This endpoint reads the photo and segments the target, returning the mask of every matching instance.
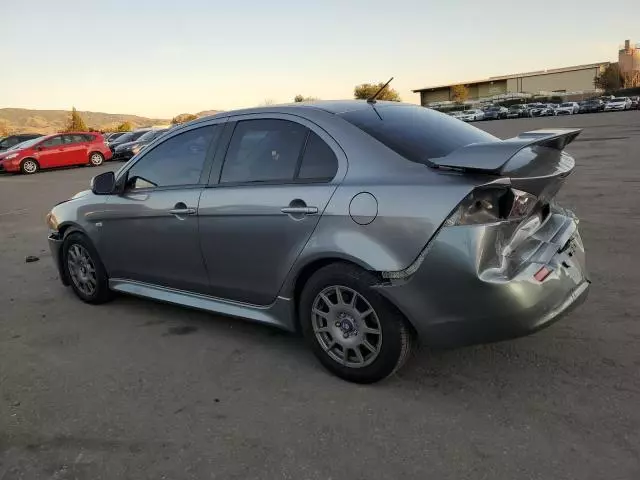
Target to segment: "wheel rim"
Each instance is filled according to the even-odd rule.
[[[23,165],[23,168],[26,173],[34,173],[37,169],[37,165],[34,161],[30,160],[26,160]]]
[[[382,327],[376,312],[367,300],[353,289],[343,286],[329,286],[321,291],[314,300],[312,308],[312,325],[317,340],[327,355],[337,362],[352,368],[361,368],[371,364],[379,355],[382,345]]]
[[[87,250],[82,245],[74,244],[69,247],[67,258],[67,266],[73,283],[79,291],[88,296],[92,295],[96,291],[97,285],[97,279],[95,266]]]
[[[94,155],[93,153],[90,160],[92,164],[96,165],[100,165],[102,162],[102,156],[99,154],[95,153]]]

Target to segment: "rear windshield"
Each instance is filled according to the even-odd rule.
[[[455,150],[472,143],[489,142],[499,139],[475,127],[428,108],[418,106],[392,105],[378,105],[374,107],[338,114],[343,118],[407,159],[419,163],[428,163],[428,159],[443,157]]]

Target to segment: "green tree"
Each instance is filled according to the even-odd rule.
[[[618,63],[612,63],[607,66],[603,72],[595,77],[594,82],[595,87],[603,90],[606,92],[611,92],[620,89],[624,84],[624,79],[619,67]]]
[[[71,112],[64,131],[69,132],[87,131],[87,127],[84,121],[81,116],[77,111],[75,107],[73,107]]]
[[[179,124],[187,122],[194,120],[198,118],[196,115],[192,114],[185,113],[183,114],[177,115],[176,117],[172,118],[171,123],[175,125],[175,124]]]
[[[130,121],[125,121],[116,127],[115,131],[118,132],[128,132],[132,130],[133,130],[133,126]]]
[[[386,82],[381,82],[377,84],[365,83],[358,85],[354,88],[354,95],[355,99],[363,99],[365,100],[373,96]],[[389,86],[388,86],[375,98],[378,100],[384,100],[401,102],[401,99],[397,91]]]
[[[299,94],[294,97],[294,102],[298,103],[302,102],[315,101],[319,99],[315,97],[306,97],[300,94]]]
[[[468,88],[464,85],[460,84],[461,85],[455,85],[451,87],[451,99],[455,102],[459,104],[463,103],[467,100],[469,96],[469,92]]]

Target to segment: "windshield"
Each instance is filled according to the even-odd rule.
[[[147,133],[151,133],[153,132],[148,130],[144,130],[142,131],[138,131],[130,132],[131,138],[128,140],[126,141],[132,141],[137,140]]]
[[[157,131],[153,130],[151,130],[146,132],[137,139],[140,141],[149,141],[153,139],[157,135]]]
[[[626,100],[626,98],[618,97],[611,99],[612,102],[625,102]]]
[[[563,107],[570,107],[574,106],[570,103],[564,103],[559,106]]]
[[[514,105],[516,106],[511,106],[510,109],[513,110],[518,110],[523,108],[523,107],[519,105]]]
[[[115,141],[115,142],[120,143],[125,143],[129,141],[133,140],[133,132],[128,132],[118,137]]]
[[[9,148],[9,150],[17,150],[27,148],[31,146],[40,141],[43,137],[41,136],[42,137],[37,137],[33,139],[25,141],[13,146],[13,147]]]
[[[498,140],[496,137],[468,124],[451,118],[438,112],[424,107],[402,105],[404,106],[378,106],[374,108],[360,109],[339,114],[344,119],[362,130],[392,150],[409,160],[419,163],[427,164],[429,159],[445,156],[457,149],[472,143],[492,142]]]

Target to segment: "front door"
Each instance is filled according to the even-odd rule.
[[[267,305],[274,301],[291,267],[309,239],[337,185],[334,181],[339,166],[335,150],[308,126],[290,120],[261,118],[237,122],[221,170],[219,184],[215,178],[213,184],[202,193],[199,210],[201,247],[209,273],[213,296],[258,305]]]
[[[39,144],[38,149],[37,159],[41,168],[51,168],[59,166],[62,164],[62,159],[64,156],[64,149],[62,135],[56,135]]]
[[[207,126],[193,129],[171,136],[144,154],[126,173],[126,185],[123,193],[109,197],[102,220],[101,251],[105,253],[105,263],[110,277],[134,280],[189,291],[207,293],[209,285],[208,276],[200,249],[198,234],[198,205],[203,186],[205,166],[211,157],[211,151],[222,126]]]

